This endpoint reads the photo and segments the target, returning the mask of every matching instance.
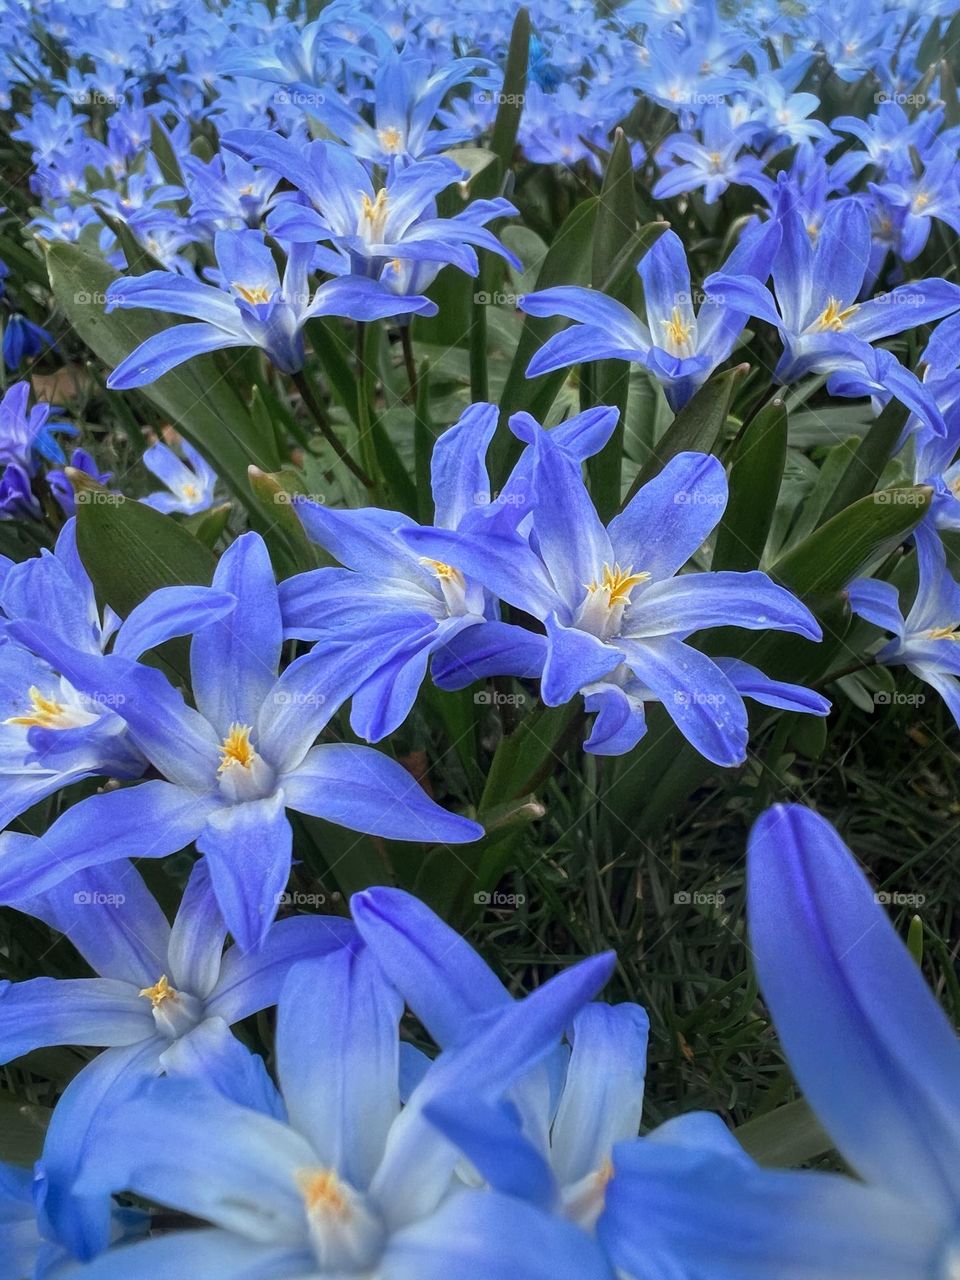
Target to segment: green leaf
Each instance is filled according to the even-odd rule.
[[[875,489],[886,466],[893,454],[907,419],[907,409],[895,400],[891,400],[859,442],[854,453],[822,511],[819,523],[823,523]]]
[[[80,557],[92,581],[98,602],[109,606],[122,618],[126,618],[134,607],[159,588],[177,585],[209,585],[217,563],[212,551],[172,518],[142,503],[109,491],[82,474],[69,469],[67,474],[77,487],[77,543]],[[176,639],[161,647],[164,660],[183,680],[189,678],[188,640]]]
[[[532,357],[548,338],[567,323],[561,317],[539,318],[526,315],[515,355],[500,398],[501,414],[497,432],[491,447],[489,458],[494,488],[500,488],[519,451],[519,445],[508,430],[507,419],[515,412],[526,410],[542,422],[569,372],[563,370],[531,379],[526,378],[526,369]],[[557,233],[545,257],[537,277],[537,290],[563,284],[589,285],[593,237],[599,206],[598,197],[592,197],[575,206]]]
[[[204,456],[251,513],[252,523],[270,528],[273,513],[260,506],[248,483],[247,468],[251,463],[267,471],[277,471],[282,463],[273,438],[265,438],[257,429],[242,399],[224,378],[220,377],[210,357],[201,357],[175,369],[138,391],[155,405]],[[67,243],[52,244],[46,253],[50,284],[62,311],[80,337],[101,361],[112,369],[137,346],[167,325],[152,313],[143,311],[104,313],[103,298],[116,275],[104,262]]]
[[[803,1164],[832,1150],[834,1144],[805,1100],[797,1100],[747,1122],[735,1129],[734,1134],[747,1152],[760,1164],[768,1167],[787,1168]]]
[[[484,198],[498,194],[499,187],[512,161],[526,89],[531,25],[527,8],[520,8],[515,17],[508,50],[500,101],[492,132],[490,148],[499,162],[484,169],[473,182],[472,189],[476,196]]]
[[[635,480],[627,500],[641,487],[659,473],[670,460],[679,453],[690,451],[709,453],[715,452],[723,434],[736,382],[748,371],[749,365],[742,364],[714,376],[701,386],[692,398],[676,415],[670,426],[655,445]]]
[[[589,395],[582,398],[583,408],[595,404],[617,407],[620,414],[614,433],[604,448],[587,462],[589,486],[600,517],[605,523],[611,519],[620,507],[622,462],[627,399],[630,385],[630,362],[610,359],[596,362],[583,371],[584,386],[589,386]],[[602,289],[618,264],[618,246],[622,246],[624,237],[630,240],[636,231],[637,211],[633,162],[629,142],[622,130],[618,128],[604,176],[593,242],[591,275],[593,287]],[[636,278],[631,271],[621,287],[617,300],[629,304]]]
[[[928,486],[912,486],[885,490],[863,498],[833,517],[778,560],[771,570],[771,575],[803,598],[814,597],[840,591],[872,562],[889,553],[921,520],[932,500],[933,490]]]
[[[32,1167],[41,1154],[46,1130],[52,1113],[49,1108],[23,1102],[5,1095],[0,1100],[0,1159],[22,1167]]]
[[[786,408],[782,400],[775,398],[760,410],[736,439],[730,452],[729,499],[719,528],[711,568],[715,570],[749,571],[757,568],[761,561],[775,512],[786,459],[788,421]]]
[[[223,503],[207,510],[184,518],[182,524],[192,535],[207,546],[213,549],[226,528],[232,508],[231,503]]]

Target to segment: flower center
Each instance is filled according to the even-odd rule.
[[[378,132],[378,137],[382,147],[387,153],[396,154],[402,150],[402,136],[399,130],[394,127],[389,127]]]
[[[250,741],[252,726],[233,723],[220,748],[221,760],[218,771],[221,774],[237,765],[247,770],[251,767],[257,754]]]
[[[197,1025],[203,1016],[203,1009],[201,1003],[195,996],[174,989],[164,973],[155,985],[139,990],[139,996],[150,1000],[153,1015],[157,1030],[170,1039],[175,1039],[187,1033]]]
[[[583,584],[590,593],[607,593],[606,606],[610,608],[626,604],[634,587],[648,580],[651,575],[647,572],[633,573],[632,565],[623,569],[616,563],[612,566],[605,564],[599,581]]]
[[[243,300],[252,305],[267,304],[270,300],[270,293],[266,285],[246,285],[234,282],[233,287]]]
[[[142,989],[138,993],[140,997],[150,999],[153,1008],[159,1008],[165,1001],[170,1000],[176,1001],[179,993],[171,987],[166,975],[162,975],[154,986]]]
[[[927,632],[928,638],[934,640],[947,639],[955,641],[960,641],[960,622],[955,624],[932,629]]]
[[[381,188],[377,193],[376,197],[373,201],[366,193],[362,193],[362,201],[361,205],[363,222],[367,224],[365,228],[366,236],[371,242],[380,243],[385,239],[386,225],[388,213],[388,198],[386,188]]]
[[[184,498],[190,501],[196,500],[198,496],[197,486],[191,483],[187,483],[182,488],[182,494]]]
[[[688,345],[693,329],[693,323],[685,320],[679,306],[673,306],[670,319],[659,322],[664,329],[668,346],[676,353],[682,352]]]
[[[843,330],[848,319],[859,309],[857,303],[844,307],[838,298],[830,296],[826,306],[814,323],[812,327],[814,331],[824,331],[839,332]]]
[[[329,1167],[307,1167],[297,1171],[294,1176],[305,1207],[311,1242],[315,1254],[323,1270],[350,1273],[371,1271],[382,1251],[386,1235],[383,1222],[357,1190]]]
[[[31,708],[26,714],[7,718],[3,723],[31,727],[61,730],[76,728],[94,722],[98,717],[77,707],[70,707],[42,693],[38,687],[32,686],[27,690]]]
[[[599,580],[583,584],[587,593],[577,612],[575,623],[577,627],[602,639],[606,639],[618,633],[625,608],[629,602],[633,588],[651,578],[648,572],[633,573],[632,565],[624,568],[615,563],[614,565],[604,564]]]
[[[914,213],[920,213],[930,203],[931,197],[929,193],[921,191],[915,195],[912,204],[912,209]]]

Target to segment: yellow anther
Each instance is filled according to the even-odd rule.
[[[464,582],[463,576],[459,569],[444,562],[426,557],[421,557],[420,563],[430,569],[438,579],[454,582],[462,586]]]
[[[960,641],[960,623],[956,623],[951,626],[945,626],[932,629],[927,632],[927,637],[934,640],[947,639],[954,641]]]
[[[150,1000],[153,1008],[159,1008],[166,1000],[175,1000],[178,994],[176,990],[170,986],[167,976],[163,974],[154,986],[139,990],[139,996]]]
[[[51,698],[45,697],[36,686],[30,686],[28,694],[33,710],[27,714],[8,718],[5,723],[31,727],[35,726],[49,728],[57,725],[65,710],[63,705]]]
[[[622,569],[617,563],[612,566],[604,565],[600,580],[585,584],[586,589],[592,592],[606,591],[608,595],[607,604],[609,608],[628,603],[632,591],[635,586],[648,580],[651,575],[647,572],[633,573],[632,565]]]
[[[250,741],[251,726],[234,723],[220,746],[221,760],[218,772],[222,772],[236,764],[246,768],[250,767],[256,755],[255,751]]]
[[[315,1169],[307,1168],[296,1171],[295,1178],[308,1212],[344,1218],[350,1216],[350,1205],[335,1171],[331,1169]]]
[[[389,127],[378,132],[378,137],[382,147],[388,154],[395,154],[401,151],[403,140],[400,131],[394,127]]]
[[[237,283],[234,283],[233,287],[240,296],[247,302],[253,305],[260,304],[264,304],[270,302],[270,294],[266,286],[262,285],[250,286]]]
[[[685,320],[679,306],[674,306],[669,320],[661,320],[661,325],[665,331],[667,339],[675,348],[680,349],[687,343],[693,330],[693,323]]]
[[[827,305],[817,318],[812,327],[816,331],[826,331],[839,332],[843,330],[847,321],[859,308],[858,304],[852,304],[844,308],[840,300],[830,295]]]

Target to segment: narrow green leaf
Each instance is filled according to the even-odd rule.
[[[807,598],[840,591],[869,564],[887,554],[917,525],[930,505],[933,491],[928,485],[887,489],[861,499],[819,527],[798,546],[786,553],[771,569],[771,575],[802,597]]]
[[[907,409],[896,400],[891,400],[858,443],[855,452],[823,509],[819,523],[824,523],[859,499],[873,492],[896,447],[907,419]]]
[[[744,1148],[759,1164],[769,1167],[788,1168],[803,1164],[832,1150],[833,1143],[806,1101],[801,1099],[787,1104],[741,1125],[733,1132]]]
[[[663,469],[667,462],[680,453],[689,451],[709,453],[715,452],[722,437],[736,383],[749,369],[748,365],[742,364],[711,377],[676,415],[672,423],[654,447],[635,480],[628,498]]]
[[[729,498],[718,532],[712,564],[712,570],[750,571],[757,568],[761,561],[775,511],[786,459],[788,421],[786,408],[782,400],[775,398],[758,412],[734,443],[730,456]]]

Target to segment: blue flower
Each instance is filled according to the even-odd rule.
[[[328,240],[333,249],[319,251],[317,259],[324,269],[342,277],[349,276],[372,291],[374,280],[402,295],[428,287],[443,264],[450,264],[475,277],[480,270],[474,245],[499,255],[520,271],[521,263],[484,225],[492,219],[514,215],[517,209],[504,198],[474,201],[452,218],[437,217],[436,196],[467,175],[451,158],[433,157],[388,172],[384,186],[375,187],[364,165],[341,145],[318,141],[301,148],[272,132],[240,131],[226,135],[225,145],[287,179],[302,195],[303,199],[284,198],[274,208],[267,222],[272,235],[301,247]],[[425,309],[425,299],[423,307],[397,307],[397,313]],[[341,287],[350,296],[345,280]]]
[[[285,975],[298,962],[330,952],[350,941],[353,931],[347,920],[306,916],[275,922],[258,953],[242,955],[236,947],[223,950],[226,933],[204,861],[196,863],[172,927],[131,862],[124,860],[72,876],[42,894],[8,903],[66,935],[98,976],[65,980],[42,978],[0,985],[0,1061],[8,1062],[39,1048],[65,1044],[104,1047],[72,1080],[54,1112],[37,1169],[41,1222],[79,1258],[90,1258],[108,1246],[111,1208],[106,1196],[75,1196],[72,1189],[106,1095],[114,1107],[144,1080],[161,1072],[208,1080],[227,1093],[239,1090],[248,1071],[256,1088],[259,1066],[232,1037],[228,1027],[275,1003]],[[34,837],[7,836],[9,857],[23,857]]]
[[[68,809],[40,839],[33,862],[0,875],[3,893],[39,892],[77,869],[110,861],[127,851],[132,834],[148,830],[155,836],[141,856],[161,857],[194,843],[207,857],[221,910],[234,937],[246,948],[259,946],[274,917],[291,868],[292,836],[287,807],[384,838],[457,843],[476,839],[483,831],[476,823],[438,807],[400,763],[369,748],[339,742],[314,746],[314,740],[379,657],[372,635],[366,651],[346,641],[297,658],[278,678],[282,631],[277,589],[266,548],[258,534],[242,535],[222,556],[212,588],[236,598],[236,608],[198,631],[191,645],[191,672],[196,711],[160,673],[115,652],[104,657],[85,654],[34,626],[11,623],[10,634],[45,657],[88,697],[109,699],[133,741],[160,776],[136,786],[91,797]]]
[[[713,204],[733,184],[751,186],[765,196],[771,191],[773,183],[764,174],[760,161],[753,154],[742,154],[757,126],[750,123],[734,124],[730,106],[716,101],[704,108],[700,123],[702,140],[691,134],[680,133],[669,136],[657,151],[657,163],[670,165],[654,186],[652,194],[658,200],[702,190],[704,203]]]
[[[182,440],[180,446],[186,460],[182,460],[171,448],[159,441],[146,449],[142,458],[144,466],[165,484],[167,490],[151,494],[141,501],[157,510],[168,513],[194,514],[207,510],[213,505],[217,475],[198,451],[188,441]]]
[[[601,1235],[616,1265],[632,1275],[650,1267],[669,1275],[719,1275],[728,1280],[795,1274],[815,1280],[868,1277],[878,1280],[928,1280],[950,1276],[960,1258],[957,1223],[960,1206],[960,1139],[955,1084],[960,1075],[960,1043],[853,857],[826,819],[796,804],[768,809],[751,832],[748,861],[750,947],[762,991],[796,1082],[858,1181],[836,1174],[760,1169],[719,1126],[713,1147],[678,1142],[694,1116],[664,1127],[659,1140],[618,1148]]]
[[[549,338],[527,367],[528,378],[578,362],[616,357],[644,364],[662,384],[671,406],[678,410],[732,351],[750,312],[728,301],[720,291],[695,310],[689,270],[682,243],[676,233],[666,230],[642,259],[637,269],[643,283],[646,323],[639,320],[625,305],[597,291],[573,286],[559,286],[523,296],[519,309],[536,316],[564,315],[578,323]],[[724,279],[749,277],[758,286],[767,278],[779,243],[779,228],[771,223],[747,232],[724,264]]]
[[[785,202],[778,216],[784,233],[772,270],[776,299],[761,281],[721,271],[706,278],[705,293],[775,326],[785,347],[774,374],[780,382],[793,382],[809,372],[830,373],[847,368],[857,373],[870,358],[869,343],[952,313],[960,308],[960,287],[938,278],[901,285],[889,292],[862,302],[858,301],[870,261],[871,231],[862,205],[853,199],[842,199],[832,203],[814,244],[796,207]]]
[[[64,470],[58,468],[47,472],[46,481],[56,500],[67,517],[73,517],[76,513],[76,497],[73,486]],[[71,452],[69,463],[71,468],[89,476],[100,485],[106,486],[113,477],[113,472],[101,472],[95,459],[84,448],[76,448]]]
[[[947,567],[945,552],[936,530],[925,523],[914,531],[919,579],[915,599],[906,617],[902,614],[897,586],[879,579],[858,579],[849,585],[847,592],[852,612],[895,636],[876,654],[876,661],[886,665],[902,665],[941,694],[955,720],[960,725],[960,589]]]
[[[70,784],[98,774],[126,780],[140,777],[149,763],[132,741],[116,711],[117,698],[108,694],[92,697],[83,693],[37,653],[8,639],[0,641],[0,775],[3,785],[0,801],[0,828],[7,825],[35,803]],[[17,564],[4,563],[0,583],[0,612],[8,625],[16,621],[38,627],[47,635],[90,655],[100,655],[111,643],[115,654],[135,658],[171,638],[198,630],[235,606],[233,596],[201,587],[175,587],[158,591],[131,611],[124,623],[108,608],[101,619],[92,584],[77,554],[75,520],[69,520],[59,536],[54,553],[44,550],[40,556]]]
[[[57,351],[57,345],[51,334],[44,328],[21,314],[15,313],[8,317],[3,330],[2,355],[7,369],[17,370],[25,360],[34,360],[45,348]]]
[[[153,1083],[102,1118],[78,1184],[83,1193],[127,1189],[212,1224],[211,1229],[181,1233],[105,1254],[88,1268],[89,1280],[119,1280],[137,1274],[172,1280],[187,1266],[206,1278],[236,1276],[249,1266],[278,1279],[362,1274],[381,1280],[416,1276],[420,1280],[485,1280],[508,1271],[535,1280],[611,1280],[611,1273],[596,1244],[574,1226],[502,1191],[469,1185],[457,1173],[458,1153],[427,1118],[430,1105],[467,1087],[487,1107],[495,1107],[506,1090],[558,1047],[564,1030],[610,974],[612,955],[587,960],[552,979],[522,1001],[507,1003],[481,1022],[464,1016],[459,1037],[444,1045],[438,1058],[407,1065],[398,1035],[404,1000],[384,978],[374,954],[343,948],[292,969],[280,994],[276,1042],[280,1093],[270,1112],[226,1098],[194,1082],[167,1079]]]
[[[510,1090],[503,1106],[493,1108],[478,1097],[468,1081],[427,1106],[426,1115],[462,1152],[494,1191],[519,1197],[592,1233],[604,1206],[614,1144],[637,1139],[642,1112],[649,1022],[644,1009],[633,1003],[590,1003],[576,1013],[567,1032],[573,1050],[568,1055],[557,1048],[542,1067],[540,1077],[531,1074]],[[350,904],[359,933],[409,1007],[441,1047],[456,1045],[470,1023],[478,1025],[514,1003],[506,988],[469,944],[418,900],[400,891],[378,888],[356,895]]]
[[[737,682],[746,680],[748,696],[825,715],[828,705],[818,694],[772,682],[744,663],[725,668],[686,642],[695,631],[722,625],[783,630],[819,641],[820,628],[807,608],[763,573],[678,573],[719,522],[728,496],[723,466],[715,457],[691,453],[677,455],[604,529],[574,461],[536,424],[514,417],[511,428],[534,446],[532,529],[456,532],[412,529],[403,534],[413,548],[457,566],[505,601],[543,622],[546,636],[540,695],[548,706],[562,705],[582,691],[587,711],[597,715],[586,750],[615,755],[631,749],[645,732],[644,701],[659,700],[685,736],[708,760],[732,766],[745,758],[748,719]],[[469,671],[471,644],[483,648],[485,627],[460,635],[461,661]]]
[[[304,244],[291,244],[282,284],[273,257],[260,231],[220,231],[214,241],[222,289],[172,273],[155,271],[114,281],[107,294],[107,310],[143,307],[192,317],[193,323],[167,328],[147,339],[120,363],[106,381],[113,390],[145,385],[194,356],[231,347],[260,347],[283,372],[299,372],[304,362],[303,326],[314,316],[338,315],[360,320],[378,319],[413,311],[430,314],[436,307],[422,297],[397,297],[372,280],[334,279],[311,291],[308,278],[314,249]]]
[[[350,723],[356,734],[375,742],[398,727],[410,712],[432,657],[449,683],[453,673],[466,669],[468,682],[481,673],[476,645],[465,646],[475,666],[465,665],[456,641],[470,628],[483,627],[484,668],[490,661],[510,663],[497,673],[539,674],[544,654],[542,637],[499,621],[495,602],[479,583],[464,576],[456,566],[422,555],[405,540],[405,532],[419,528],[413,521],[398,514],[373,509],[344,511],[301,500],[296,507],[309,535],[340,561],[344,569],[326,568],[295,576],[279,584],[285,635],[317,642],[317,647],[355,635],[360,644],[372,633],[378,635],[379,662],[376,671],[354,691]],[[431,462],[435,530],[470,530],[518,520],[528,507],[529,456],[522,459],[500,492],[492,496],[484,458],[497,423],[496,405],[474,404],[435,443]],[[617,421],[617,410],[601,408],[585,411],[555,428],[553,441],[578,462],[597,451],[608,438]]]
[[[66,461],[62,449],[56,438],[56,433],[76,434],[76,427],[49,417],[55,411],[51,405],[41,401],[28,408],[31,391],[30,382],[22,381],[10,385],[0,401],[0,466],[18,466],[28,477],[36,474],[39,459],[60,463]]]

